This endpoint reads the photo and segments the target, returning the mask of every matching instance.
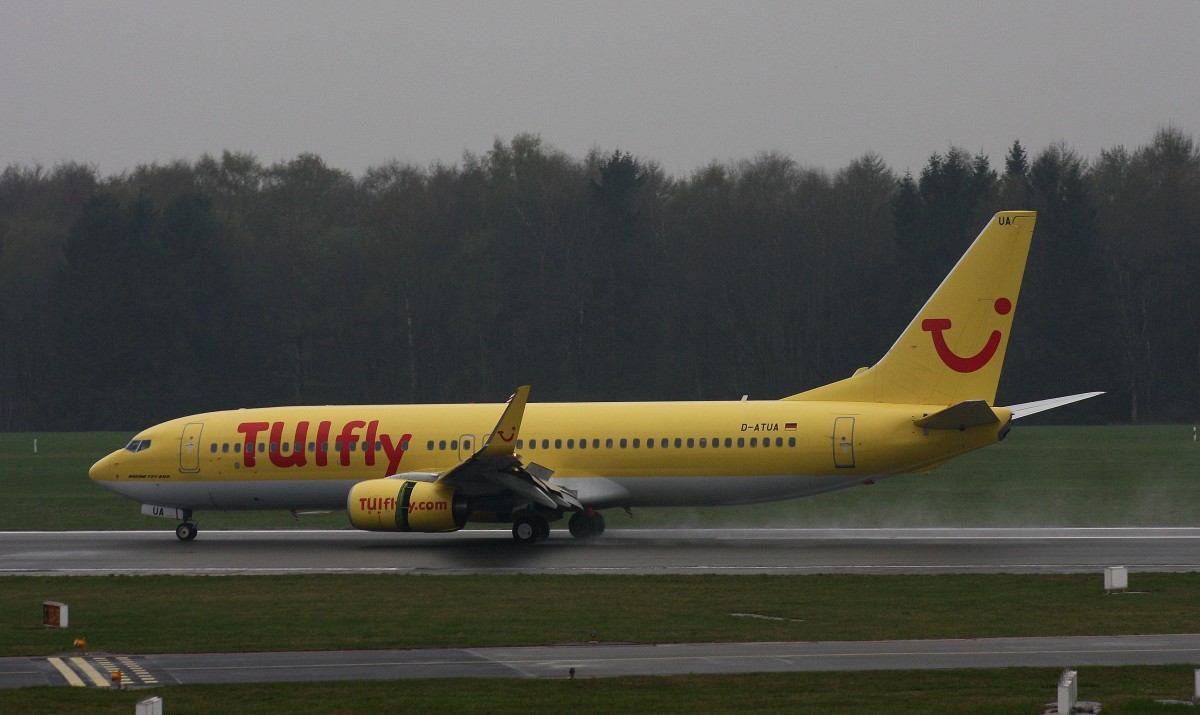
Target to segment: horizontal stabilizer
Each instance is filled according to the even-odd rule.
[[[964,430],[969,428],[996,424],[999,420],[992,408],[984,400],[972,400],[958,403],[946,409],[925,417],[913,421],[915,425],[926,429],[949,430]]]
[[[1008,408],[1012,414],[1012,419],[1018,419],[1093,397],[1103,394],[1103,392],[1090,392],[1014,405]]]

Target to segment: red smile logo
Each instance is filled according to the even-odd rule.
[[[948,367],[960,373],[970,373],[979,370],[993,358],[999,346],[1002,335],[997,329],[992,332],[983,348],[975,355],[967,357],[957,355],[947,344],[944,331],[952,327],[950,319],[941,319],[931,318],[923,321],[921,327],[923,331],[930,332],[937,354]],[[998,315],[1007,315],[1012,309],[1011,301],[1006,298],[998,298],[993,305]]]
[[[502,430],[497,430],[496,433],[499,438],[504,442],[511,442],[515,436],[515,430],[510,430],[507,437]]]

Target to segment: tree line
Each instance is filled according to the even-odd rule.
[[[1040,213],[998,400],[1013,403],[1095,389],[1111,393],[1077,414],[1092,422],[1194,421],[1200,389],[1200,152],[1190,135],[1166,127],[1133,151],[1119,146],[1087,161],[1063,142],[1031,156],[1015,141],[1001,166],[955,147],[933,155],[917,175],[900,175],[870,153],[831,173],[770,152],[742,162],[708,165],[683,178],[668,177],[655,162],[618,151],[572,158],[533,135],[521,135],[452,166],[385,163],[355,177],[308,153],[269,166],[242,152],[147,166],[105,178],[88,165],[8,166],[0,176],[0,430],[130,429],[202,410],[258,405],[501,401],[517,385],[531,381],[534,401],[776,398],[840,378],[880,358],[992,214],[1000,209],[1034,209]]]

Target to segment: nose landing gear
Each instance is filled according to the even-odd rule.
[[[177,526],[175,532],[178,539],[182,541],[189,541],[194,540],[199,530],[196,523],[192,521],[190,512],[185,512],[183,517],[185,521]]]

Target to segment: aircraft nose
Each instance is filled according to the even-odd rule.
[[[116,452],[106,456],[93,464],[88,473],[90,478],[94,481],[108,481],[114,479],[117,465]]]

